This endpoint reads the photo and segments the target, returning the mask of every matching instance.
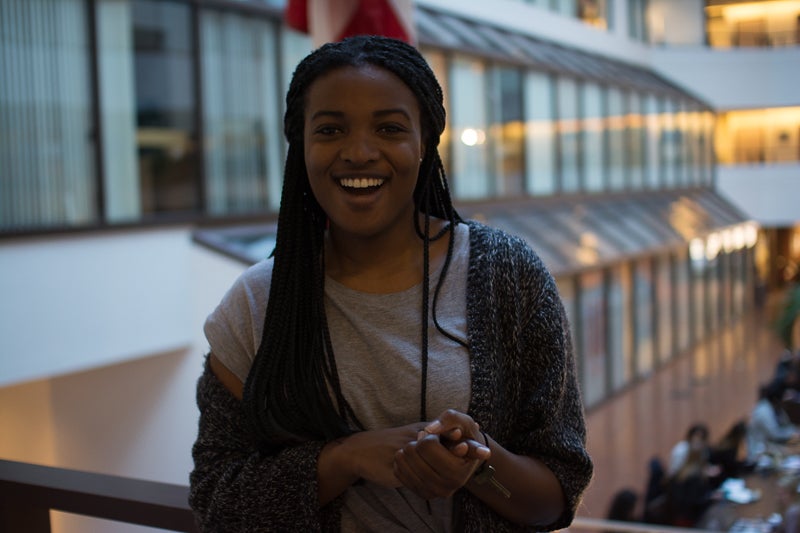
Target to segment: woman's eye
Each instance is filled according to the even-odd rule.
[[[313,131],[317,134],[325,136],[335,134],[340,131],[340,127],[330,125],[320,126]]]
[[[395,124],[389,124],[380,126],[379,131],[390,134],[398,133],[402,133],[408,130],[402,126]]]

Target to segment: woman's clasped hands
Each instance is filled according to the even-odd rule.
[[[468,415],[449,409],[418,432],[416,439],[407,443],[395,453],[393,471],[399,482],[425,499],[446,498],[468,483],[476,470],[491,454],[477,423]]]

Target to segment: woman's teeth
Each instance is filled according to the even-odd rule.
[[[344,178],[340,180],[340,185],[344,187],[349,188],[363,189],[373,187],[377,187],[383,184],[384,180],[377,178]]]

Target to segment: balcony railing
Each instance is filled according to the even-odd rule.
[[[184,486],[4,460],[0,460],[0,532],[47,533],[51,531],[49,512],[54,510],[131,524],[189,533],[200,533],[188,504],[188,487]],[[591,533],[613,531],[629,533],[688,533],[696,530],[659,525],[577,517],[567,531]]]
[[[199,532],[188,502],[188,487],[184,486],[10,461],[0,459],[0,532],[47,533],[51,532],[50,509],[59,511],[132,524],[183,532]]]

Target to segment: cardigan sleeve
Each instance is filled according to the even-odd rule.
[[[576,367],[568,319],[554,280],[539,258],[531,252],[521,255],[525,259],[519,268],[518,287],[528,287],[527,293],[519,295],[522,304],[517,309],[518,315],[513,323],[519,324],[515,340],[519,359],[521,384],[519,401],[520,415],[517,432],[511,435],[512,446],[528,447],[529,453],[543,462],[557,477],[562,487],[566,503],[564,511],[557,521],[545,527],[549,530],[565,528],[570,524],[593,473],[593,465],[585,446],[586,436],[583,406],[576,373]]]
[[[261,449],[249,431],[242,405],[219,381],[206,363],[204,371],[197,384],[197,402],[200,412],[198,436],[192,450],[194,468],[190,475],[190,489],[189,502],[201,530],[210,532],[293,531],[328,531],[337,529],[340,521],[341,496],[321,509],[318,502],[317,471],[317,458],[325,442],[314,441],[268,453]]]
[[[481,225],[471,225],[475,234],[470,271],[472,291],[469,296],[468,313],[471,325],[470,340],[473,359],[473,416],[493,437],[511,452],[531,456],[543,462],[554,474],[562,487],[566,504],[564,512],[556,521],[536,528],[541,531],[566,528],[571,522],[592,475],[593,465],[585,447],[586,434],[583,407],[578,386],[568,321],[554,279],[540,259],[523,240]],[[468,500],[465,504],[467,530],[480,530],[469,527],[469,522],[485,523],[487,510]],[[492,525],[496,531],[528,531],[534,529],[513,525],[494,516]]]
[[[536,425],[530,428],[530,437],[536,444],[534,454],[547,465],[559,480],[564,492],[566,504],[564,514],[554,523],[549,525],[546,529],[559,529],[567,527],[574,517],[583,494],[592,477],[593,465],[585,447],[586,437],[583,406],[579,389],[568,322],[562,305],[556,294],[553,312],[559,317],[554,320],[553,329],[547,333],[546,328],[538,334],[532,335],[536,342],[543,342],[537,347],[557,349],[546,358],[552,365],[543,369],[543,377],[553,386],[540,388],[541,394],[532,394],[529,399],[529,405],[546,414],[538,418]],[[552,344],[548,345],[542,338],[550,335]],[[538,345],[530,344],[531,349]],[[530,325],[531,330],[537,326]]]

